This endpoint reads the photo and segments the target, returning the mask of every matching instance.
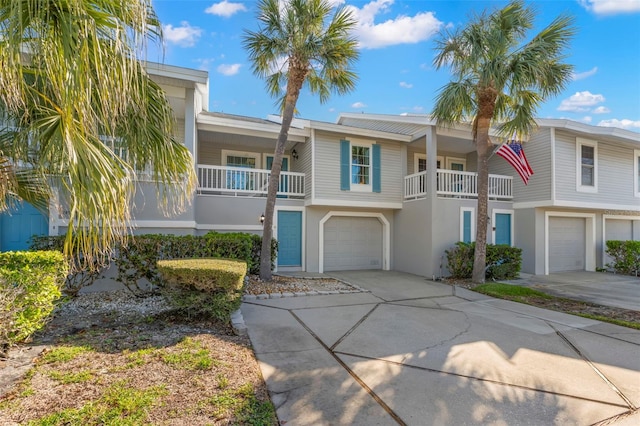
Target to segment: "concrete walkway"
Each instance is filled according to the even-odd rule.
[[[475,424],[588,425],[595,424],[636,425],[640,423],[640,332],[591,320],[486,297],[466,290],[424,280],[420,277],[395,272],[360,271],[330,274],[371,291],[363,293],[259,300],[243,303],[242,310],[256,354],[281,423],[291,425],[456,425]]]
[[[555,273],[547,275],[531,275],[509,282],[515,284],[530,287],[553,295],[595,303],[601,305],[640,311],[640,278],[609,273],[580,271],[582,272],[571,272]]]

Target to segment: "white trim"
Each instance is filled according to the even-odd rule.
[[[371,201],[349,200],[315,198],[310,200],[309,199],[305,200],[305,206],[325,206],[348,207],[361,207],[383,209],[401,209],[404,203],[400,202],[385,202]]]
[[[545,275],[549,275],[549,221],[550,217],[577,217],[586,219],[585,234],[585,270],[590,271],[595,271],[596,264],[595,260],[596,254],[596,243],[595,239],[596,229],[595,213],[566,212],[546,211],[545,214],[545,223],[544,227],[545,239],[544,255],[545,259],[544,272]]]
[[[467,169],[466,159],[465,158],[455,157],[451,157],[447,156],[446,159],[446,169],[451,170],[452,170],[451,167],[452,163],[458,163],[463,165],[463,170],[461,171],[466,171]]]
[[[130,222],[130,227],[141,228],[185,228],[196,229],[197,225],[195,221],[185,221],[163,220],[134,220]]]
[[[576,138],[576,190],[580,192],[598,193],[598,143],[592,140],[581,138]],[[582,146],[588,146],[593,148],[594,161],[593,170],[593,186],[582,184],[582,155],[581,150]]]
[[[227,156],[230,155],[240,157],[250,158],[254,158],[256,162],[255,169],[262,169],[261,164],[261,153],[257,152],[244,151],[228,150],[223,149],[221,152],[221,166],[228,166],[227,161]]]
[[[550,132],[551,166],[551,203],[555,202],[556,198],[556,135],[555,128],[550,128]]]
[[[634,197],[640,197],[640,149],[636,149],[634,152],[634,167],[633,171],[634,187]]]
[[[355,192],[372,192],[373,172],[373,151],[372,147],[374,144],[373,142],[364,140],[356,139],[349,139],[350,146],[349,147],[349,177],[350,191]],[[369,162],[368,166],[369,172],[369,184],[354,184],[352,172],[353,168],[353,146],[358,147],[363,147],[368,148],[369,156]]]
[[[413,174],[418,173],[420,172],[419,167],[419,160],[422,159],[426,160],[427,157],[425,153],[416,153],[418,152],[414,153],[414,165]],[[426,166],[425,169],[426,171]]]
[[[277,206],[276,204],[274,211],[274,215],[272,231],[272,235],[275,235],[277,240],[278,212],[281,211],[298,211],[302,213],[301,236],[301,270],[306,271],[306,226],[306,208],[303,206]],[[277,272],[278,270],[277,260],[276,259],[274,272]]]
[[[541,201],[523,202],[514,203],[512,207],[515,209],[534,208],[541,207],[552,207],[575,208],[581,208],[601,210],[621,210],[636,211],[640,212],[640,206],[636,205],[620,205],[605,203],[598,203],[574,201],[569,201],[557,200],[554,202],[550,200],[545,200]]]
[[[460,207],[460,227],[459,241],[464,241],[464,213],[468,211],[471,212],[470,222],[471,230],[471,242],[474,242],[476,239],[476,232],[475,228],[476,224],[476,218],[475,207]]]
[[[276,156],[272,153],[263,153],[262,156],[262,160],[264,167],[265,170],[270,170],[271,169],[267,169],[267,157],[274,157]],[[283,158],[287,158],[288,162],[288,170],[286,171],[291,171],[292,164],[291,160],[290,155],[283,155]]]
[[[316,161],[315,155],[316,145],[316,131],[312,129],[311,132],[311,176],[308,177],[311,179],[311,198],[314,199],[316,191],[316,173],[315,169],[316,169],[315,161]],[[305,183],[306,185],[306,180]]]
[[[510,209],[492,209],[492,227],[491,225],[492,233],[492,243],[496,245],[496,225],[495,227],[496,221],[496,213],[501,214],[508,214],[511,216],[510,225],[510,246],[513,247],[515,246],[514,220],[515,216],[514,214],[514,210]]]
[[[263,225],[240,225],[218,224],[199,224],[195,226],[197,230],[209,230],[232,231],[236,231],[240,232],[245,231],[257,231],[261,232],[263,229]]]
[[[626,215],[621,215],[603,214],[602,217],[602,267],[605,267],[606,251],[606,223],[607,219],[617,220],[623,220],[640,221],[640,215],[636,216]],[[632,239],[634,235],[632,234]],[[633,228],[632,229],[632,233],[633,233]]]
[[[383,229],[383,270],[390,270],[390,223],[382,213],[370,212],[338,211],[330,211],[319,221],[319,249],[318,258],[319,273],[323,273],[324,269],[324,225],[328,220],[334,216],[361,217],[375,217],[382,223]]]

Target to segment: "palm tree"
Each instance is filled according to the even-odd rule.
[[[261,254],[260,277],[264,280],[271,280],[271,245],[273,216],[284,151],[300,92],[305,83],[310,91],[319,95],[321,102],[325,102],[332,92],[344,94],[353,90],[357,77],[352,68],[358,56],[357,41],[350,35],[356,23],[349,11],[343,8],[337,9],[328,23],[327,22],[333,6],[326,0],[260,0],[258,17],[261,27],[257,32],[245,31],[243,43],[249,54],[254,74],[266,80],[267,91],[279,100],[282,117],[282,122],[276,145],[268,189]],[[282,94],[284,85],[287,91]]]
[[[173,139],[173,112],[161,88],[150,79],[138,58],[148,42],[161,40],[160,26],[149,0],[0,0],[0,124],[5,123],[0,132],[0,211],[7,207],[8,200],[21,198],[38,205],[47,204],[56,192],[66,201],[69,213],[69,224],[65,245],[66,255],[80,254],[92,264],[96,258],[106,259],[115,243],[124,240],[129,233],[130,203],[135,190],[136,174],[140,169],[151,173],[161,199],[169,205],[180,208],[190,199],[195,185],[195,170],[188,149]]]
[[[478,203],[475,254],[472,280],[481,284],[485,279],[486,246],[488,202],[488,159],[492,144],[489,138],[489,129],[497,124],[498,135],[506,137],[515,133],[520,141],[537,127],[534,117],[537,106],[549,97],[560,93],[570,80],[573,66],[563,63],[563,51],[567,48],[575,30],[572,26],[573,19],[568,16],[560,16],[534,37],[523,43],[528,31],[532,28],[535,14],[532,8],[524,6],[523,1],[515,1],[489,15],[484,14],[475,18],[465,27],[454,33],[444,32],[437,43],[434,65],[438,69],[448,65],[455,79],[440,89],[432,115],[438,124],[447,126],[464,121],[471,121],[478,160]]]

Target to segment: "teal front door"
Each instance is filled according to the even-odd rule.
[[[27,250],[29,247],[29,239],[34,235],[49,235],[48,219],[41,212],[31,205],[25,202],[21,202],[13,207],[10,211],[0,214],[0,251],[16,251]]]
[[[512,215],[507,213],[496,213],[495,218],[495,244],[502,244],[511,245],[512,238],[511,233],[511,225]]]
[[[278,192],[288,192],[288,176],[282,176],[281,174],[280,180],[280,184]],[[266,164],[267,170],[271,170],[273,161],[273,156],[266,156]],[[283,159],[281,171],[288,171],[288,158],[283,156]],[[286,198],[286,195],[278,195],[277,198]]]
[[[298,211],[285,211],[279,210],[277,220],[277,231],[278,249],[277,266],[302,266],[302,212]]]

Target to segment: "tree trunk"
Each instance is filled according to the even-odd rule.
[[[271,267],[272,260],[271,255],[271,242],[273,235],[273,219],[284,153],[288,138],[288,134],[295,110],[295,108],[304,77],[300,80],[295,78],[295,73],[290,73],[290,78],[288,82],[280,132],[277,141],[270,175],[265,209],[264,213],[265,219],[263,225],[263,232],[260,261],[260,279],[263,281],[271,281],[272,278]]]
[[[475,253],[472,277],[472,282],[481,284],[485,282],[486,262],[486,253],[488,218],[488,158],[490,150],[489,132],[490,122],[490,118],[478,118],[476,138],[477,166],[477,182],[478,188],[476,237],[475,246]]]

